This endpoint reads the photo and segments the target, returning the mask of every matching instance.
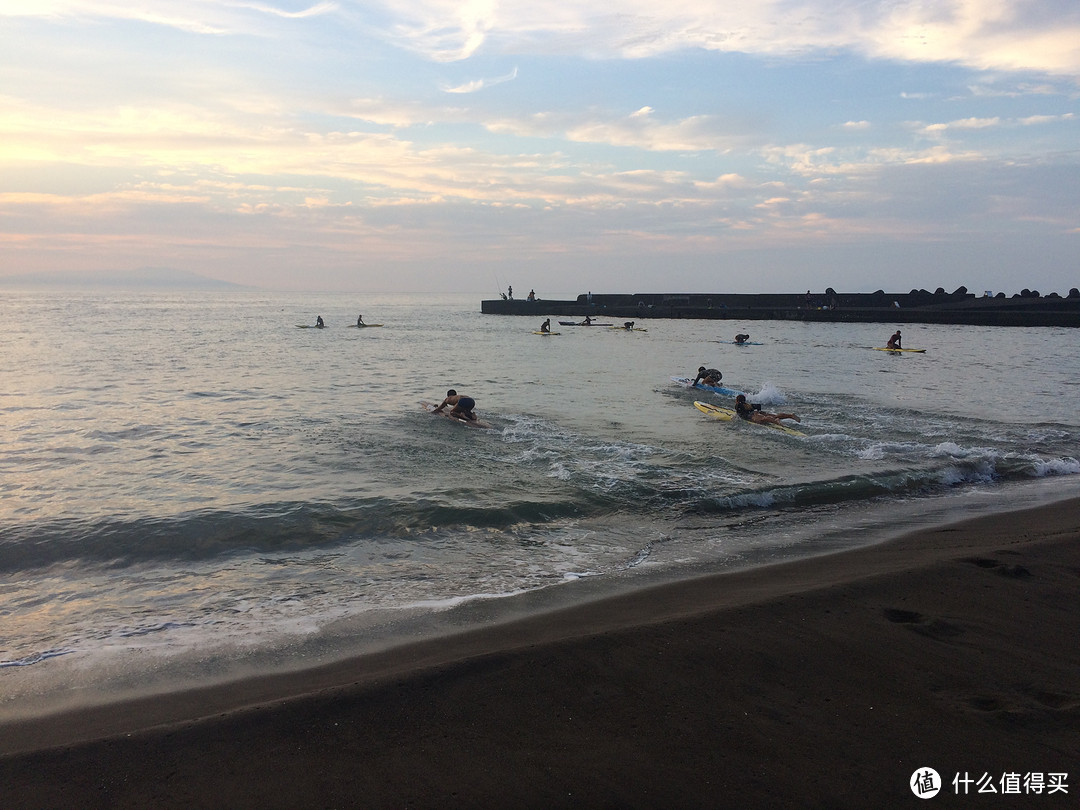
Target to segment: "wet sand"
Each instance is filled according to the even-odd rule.
[[[0,726],[0,807],[182,807],[886,807],[919,804],[908,785],[917,769],[934,767],[946,784],[933,806],[1076,807],[1080,789],[1080,499],[926,530],[876,546],[796,562],[670,584],[327,666]],[[1066,782],[1068,792],[1025,794],[1022,781],[1029,773]],[[1019,774],[1020,795],[1003,796],[1002,776]],[[957,773],[970,776],[969,796],[956,796],[952,781]],[[975,795],[985,774],[993,780],[998,796]]]

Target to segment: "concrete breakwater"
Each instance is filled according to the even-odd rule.
[[[821,293],[779,294],[736,294],[720,293],[682,294],[660,293],[617,294],[583,294],[572,300],[516,299],[503,298],[481,301],[481,310],[484,314],[551,316],[580,319],[587,316],[624,320],[671,318],[718,320],[798,320],[814,322],[873,322],[958,324],[1012,326],[1059,326],[1080,327],[1080,290],[1073,288],[1066,297],[1054,293],[1044,296],[1029,290],[1008,297],[1003,293],[975,295],[962,287],[953,292],[913,290],[908,293],[838,293],[831,289]]]

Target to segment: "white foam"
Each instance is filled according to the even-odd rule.
[[[784,395],[772,382],[765,382],[758,393],[753,395],[751,401],[765,405],[778,405],[783,404],[787,401]]]
[[[1080,474],[1080,460],[1070,457],[1063,458],[1045,460],[1038,459],[1032,464],[1034,477],[1042,477],[1062,475],[1073,475]]]

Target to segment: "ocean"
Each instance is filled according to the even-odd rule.
[[[237,292],[17,292],[0,295],[0,426],[0,714],[14,716],[91,701],[312,664],[418,637],[646,584],[878,542],[908,529],[1080,494],[1080,366],[1075,329],[902,325],[904,345],[926,354],[879,353],[894,324],[638,320],[645,331],[555,326],[558,336],[534,336],[542,318],[480,315],[480,295],[368,295]],[[766,407],[799,413],[803,438],[738,421],[714,421],[694,408],[694,399],[730,407],[730,398],[673,384],[702,365],[720,368],[725,383]],[[420,401],[440,401],[450,387],[473,397],[487,430],[425,413]],[[733,346],[735,332],[747,332],[758,345]],[[350,328],[359,314],[380,328]],[[321,316],[327,329],[297,329]]]

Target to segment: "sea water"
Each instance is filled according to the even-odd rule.
[[[1074,329],[903,325],[904,344],[927,352],[897,355],[871,350],[896,330],[893,324],[640,320],[646,331],[557,326],[558,336],[533,335],[544,317],[482,316],[479,297],[258,293],[254,292],[5,292],[0,302],[0,611],[0,716],[54,708],[85,699],[312,663],[475,621],[493,621],[543,602],[569,601],[662,580],[870,543],[911,527],[1080,493],[1080,370]],[[749,424],[714,421],[693,407],[694,399],[730,406],[730,399],[672,383],[702,365],[720,368],[725,385],[745,391],[767,409],[799,413],[805,438]],[[450,387],[473,397],[489,430],[465,426],[422,410],[420,401],[440,401]],[[758,346],[733,346],[734,333],[747,331]],[[350,328],[360,313],[377,328]],[[323,316],[327,329],[297,329]]]

